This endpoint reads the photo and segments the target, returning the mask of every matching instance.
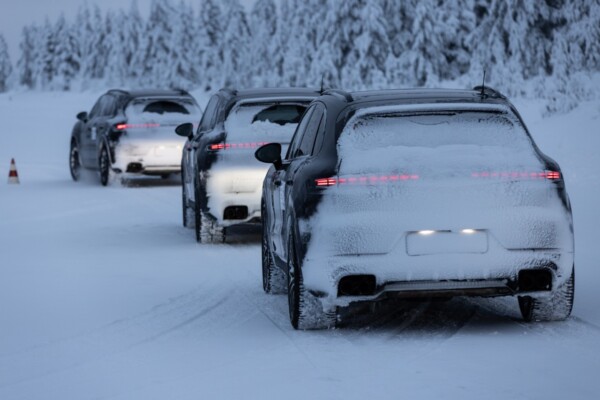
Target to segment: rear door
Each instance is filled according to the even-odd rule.
[[[220,97],[214,94],[209,101],[201,119],[196,135],[185,143],[182,155],[182,166],[185,170],[184,177],[184,185],[186,185],[186,191],[188,196],[188,200],[195,201],[194,174],[197,173],[196,165],[197,155],[201,141],[202,135],[211,130],[214,125],[214,121],[217,113]]]
[[[274,212],[274,218],[270,221],[273,241],[273,248],[276,254],[283,260],[285,260],[284,246],[287,242],[287,237],[283,230],[285,218],[285,203],[287,183],[286,182],[290,169],[297,168],[300,143],[310,121],[312,114],[314,111],[314,107],[309,107],[305,113],[291,141],[286,155],[283,161],[285,168],[275,172],[272,176],[272,181],[268,183],[270,187],[269,193],[272,193],[272,204]]]
[[[108,99],[108,93],[99,98],[89,114],[88,119],[83,129],[80,146],[81,148],[82,161],[85,167],[90,168],[97,168],[97,147],[98,137],[97,126],[102,118],[102,110]]]
[[[281,171],[283,184],[279,188],[279,212],[282,218],[277,218],[279,225],[274,228],[279,232],[280,243],[281,249],[286,244],[290,234],[289,230],[290,224],[287,223],[288,219],[296,216],[296,213],[292,213],[290,208],[292,204],[289,200],[296,187],[304,184],[295,181],[304,167],[314,157],[314,147],[315,141],[324,112],[324,106],[321,104],[315,104],[307,111],[307,115],[303,117],[302,121],[288,151],[289,165],[286,169]]]

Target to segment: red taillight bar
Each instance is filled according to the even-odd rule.
[[[401,181],[418,180],[420,176],[413,174],[403,174],[399,175],[381,175],[359,176],[339,177],[319,178],[314,180],[317,187],[325,187],[346,184],[357,184],[380,183],[394,182]]]
[[[537,179],[560,180],[561,178],[561,173],[558,171],[529,172],[518,171],[506,172],[491,172],[485,171],[483,172],[474,172],[470,175],[475,178],[490,178],[513,179]]]
[[[248,143],[221,143],[208,145],[208,150],[213,151],[225,150],[234,149],[255,149],[269,143],[267,142],[250,142]]]
[[[135,124],[130,124],[123,123],[119,124],[116,124],[115,127],[116,130],[137,129],[149,128],[153,128],[160,127],[160,124],[156,123]]]
[[[368,184],[418,180],[421,176],[414,174],[402,174],[398,175],[379,175],[359,176],[337,177],[319,178],[314,180],[317,187],[326,187],[344,184]],[[511,179],[536,179],[541,180],[546,179],[555,181],[561,179],[561,173],[557,171],[529,172],[492,172],[484,171],[482,172],[474,172],[470,175],[474,178],[488,178]]]

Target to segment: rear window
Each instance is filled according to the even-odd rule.
[[[143,113],[154,113],[161,114],[168,113],[172,113],[191,114],[184,105],[173,101],[154,101],[145,105],[143,109]]]
[[[351,118],[338,139],[338,153],[341,160],[341,169],[347,173],[381,172],[388,171],[407,171],[445,173],[484,169],[506,170],[530,166],[539,166],[539,159],[530,139],[520,121],[514,116],[506,112],[486,111],[437,111],[429,111],[378,113],[364,113]]]
[[[269,104],[246,103],[235,106],[230,112],[225,121],[224,125],[228,142],[272,142],[289,143],[300,119],[306,108],[306,105],[299,103]]]
[[[192,99],[180,98],[172,99],[135,99],[130,102],[125,111],[126,116],[129,122],[133,122],[137,121],[142,122],[165,122],[170,123],[187,122],[198,123],[201,116],[201,111],[198,105]]]
[[[435,148],[443,146],[466,145],[504,147],[518,149],[530,148],[531,144],[525,131],[517,119],[504,113],[480,112],[439,112],[407,114],[381,114],[365,115],[353,120],[343,131],[344,141],[358,148],[386,147],[390,146]]]

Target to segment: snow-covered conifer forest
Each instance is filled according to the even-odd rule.
[[[490,84],[511,95],[523,94],[526,86],[537,97],[547,98],[549,111],[572,109],[578,101],[594,95],[592,88],[586,86],[587,74],[600,71],[600,0],[315,0],[257,0],[248,11],[236,0],[202,0],[192,4],[188,1],[157,0],[152,3],[148,17],[142,16],[134,0],[127,10],[110,10],[104,13],[96,4],[81,6],[74,19],[63,18],[23,27],[20,43],[20,56],[12,69],[4,41],[0,35],[0,92],[10,85],[43,90],[78,90],[101,86],[160,87],[213,90],[223,86],[246,87],[275,86],[319,86],[322,79],[326,85],[351,90],[397,87],[438,86],[445,81],[461,79],[467,84],[479,83],[485,68]]]

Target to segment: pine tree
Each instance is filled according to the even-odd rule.
[[[176,18],[174,22],[173,31],[169,45],[170,50],[171,66],[167,75],[163,78],[168,85],[173,88],[180,88],[191,89],[198,80],[198,74],[194,60],[194,56],[197,51],[197,34],[195,28],[193,12],[192,8],[181,0],[176,12]]]
[[[56,47],[53,62],[54,75],[53,80],[54,88],[61,90],[70,90],[72,82],[79,74],[80,66],[80,62],[79,47],[75,35],[70,26],[67,25],[64,15],[60,15],[54,28],[54,32]]]
[[[284,68],[285,55],[287,50],[287,44],[290,39],[289,35],[290,29],[291,11],[292,11],[289,0],[281,0],[277,11],[278,15],[276,21],[277,25],[276,30],[276,34],[274,39],[273,58],[272,62],[275,68],[275,86],[283,86],[287,85],[286,72]]]
[[[55,69],[56,65],[55,61],[57,42],[54,30],[48,19],[46,19],[44,25],[38,31],[38,36],[36,39],[36,47],[35,51],[38,56],[34,75],[36,78],[36,87],[47,90],[48,89],[52,89],[52,82],[57,73]]]
[[[26,26],[22,28],[21,39],[19,46],[20,52],[20,57],[17,63],[18,77],[18,83],[30,89],[33,89],[35,84],[34,75],[36,60],[35,46],[36,28],[33,26]]]
[[[422,0],[417,4],[411,29],[413,40],[410,50],[402,55],[403,65],[409,72],[407,77],[410,85],[422,86],[438,82],[446,65],[440,56],[443,50],[443,43],[441,39],[441,33],[444,29],[439,20],[437,10],[437,2],[434,0]]]
[[[269,86],[276,85],[276,66],[273,61],[273,54],[276,44],[275,39],[277,31],[277,9],[273,0],[257,0],[252,9],[250,17],[250,25],[252,29],[252,36],[250,56],[250,61],[252,86],[264,87]]]
[[[566,3],[564,9],[565,24],[563,33],[569,46],[568,52],[564,60],[555,60],[555,62],[565,61],[569,70],[585,69],[589,71],[600,71],[600,0],[573,0]]]
[[[78,9],[76,17],[77,35],[80,58],[80,69],[81,89],[88,89],[89,80],[92,76],[94,58],[94,54],[97,50],[94,46],[94,38],[98,33],[92,21],[92,11],[86,1]]]
[[[129,65],[126,56],[126,49],[127,43],[125,35],[125,23],[126,17],[122,11],[108,11],[105,20],[107,32],[106,38],[104,42],[104,48],[106,52],[107,62],[105,73],[105,82],[111,86],[123,86],[129,79]]]
[[[6,42],[3,35],[0,33],[0,93],[7,91],[9,84],[9,78],[12,73],[12,65],[10,59]]]
[[[347,30],[349,35],[346,39],[351,46],[346,60],[346,64],[342,72],[342,78],[345,85],[353,89],[380,88],[385,86],[385,65],[389,52],[389,43],[385,26],[386,22],[384,17],[382,1],[372,0],[368,1],[358,0],[355,4],[351,4],[350,14],[362,22]]]
[[[486,72],[487,82],[510,94],[508,82],[512,79],[521,80],[521,76],[520,71],[513,71],[518,75],[511,77],[507,67],[509,59],[507,39],[508,35],[505,29],[504,18],[508,11],[508,6],[506,0],[493,0],[488,9],[488,16],[484,18],[474,31],[468,38],[469,46],[473,49],[473,53],[471,62],[470,75],[477,77],[482,76],[484,69]]]
[[[411,2],[407,1],[389,0],[383,0],[383,6],[384,16],[386,20],[385,25],[390,45],[391,56],[396,57],[400,57],[402,53],[410,48],[411,42],[410,27],[412,26],[413,12],[415,5]]]
[[[458,78],[468,72],[470,66],[472,49],[467,39],[469,33],[475,30],[477,18],[474,10],[475,6],[473,0],[442,0],[440,7],[443,8],[443,12],[438,14],[440,19],[439,24],[443,28],[440,32],[442,47],[442,58],[439,72],[440,78],[444,80],[450,80]]]
[[[137,64],[140,59],[136,56],[141,52],[141,48],[143,29],[143,21],[138,9],[137,0],[132,0],[130,6],[129,10],[122,22],[123,26],[123,30],[124,50],[123,57],[127,66],[127,71],[126,76],[130,86],[138,86],[142,71],[142,66]]]
[[[143,67],[142,84],[150,86],[159,84],[164,85],[164,76],[172,77],[172,54],[171,46],[174,26],[178,23],[178,16],[175,8],[172,4],[170,0],[153,0],[151,4],[149,18],[147,22],[144,36],[145,38],[142,63]],[[173,82],[167,82],[167,86]]]
[[[198,22],[199,22],[197,38],[200,42],[198,52],[196,58],[196,62],[200,67],[198,72],[200,81],[203,82],[203,88],[207,91],[213,90],[222,84],[221,73],[222,73],[223,55],[222,45],[223,41],[223,13],[219,4],[212,0],[204,0],[200,6]]]
[[[226,23],[222,46],[223,56],[223,67],[222,86],[229,87],[237,87],[247,85],[250,77],[250,64],[249,54],[250,32],[247,21],[245,11],[238,0],[227,0],[225,8]]]
[[[284,80],[283,85],[287,86],[298,87],[305,86],[307,82],[307,77],[314,53],[310,52],[312,43],[310,37],[311,25],[310,27],[311,16],[314,11],[308,2],[303,0],[292,0],[289,4],[290,10],[289,29],[284,47],[285,53],[283,62]]]
[[[342,36],[339,27],[338,15],[336,5],[336,0],[313,0],[312,6],[316,8],[310,20],[309,19],[312,32],[310,35],[313,39],[314,43],[312,49],[313,55],[309,71],[307,86],[319,87],[322,81],[324,87],[329,87],[336,88],[341,87],[341,52],[340,45]]]

